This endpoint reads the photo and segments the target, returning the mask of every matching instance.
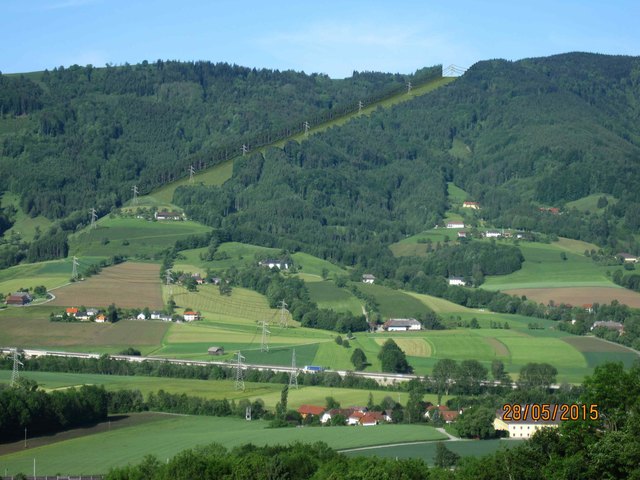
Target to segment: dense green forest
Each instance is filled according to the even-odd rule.
[[[288,144],[284,151],[276,150],[237,163],[232,180],[221,187],[183,187],[176,192],[175,202],[185,207],[190,215],[208,224],[232,228],[239,240],[307,250],[348,264],[374,262],[383,254],[380,247],[437,224],[447,208],[446,182],[455,181],[483,205],[482,216],[496,226],[541,231],[635,250],[639,248],[633,236],[640,224],[640,138],[635,127],[640,116],[640,59],[587,54],[569,54],[539,59],[479,62],[453,83],[430,94],[318,135],[301,144]],[[563,208],[567,202],[593,193],[607,193],[618,199],[598,214]],[[551,206],[561,208],[560,216],[539,208]]]
[[[256,70],[223,63],[160,61],[152,63],[101,68],[75,66],[23,76],[0,76],[0,191],[9,190],[20,195],[22,208],[31,215],[41,214],[53,219],[65,217],[74,211],[92,205],[103,215],[130,197],[131,186],[137,184],[141,193],[170,180],[186,175],[190,164],[197,170],[238,154],[243,143],[250,148],[267,143],[299,129],[304,121],[315,124],[353,108],[357,103],[403,87],[410,76],[364,72],[343,80],[333,80],[324,75],[311,75],[290,71]],[[423,69],[418,76],[433,76],[438,69]]]

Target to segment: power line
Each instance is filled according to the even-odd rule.
[[[240,390],[245,391],[245,386],[243,376],[243,366],[242,361],[246,357],[242,356],[240,351],[237,352],[236,372],[235,379],[236,377],[235,384],[235,390]]]
[[[92,229],[96,229],[97,227],[96,221],[98,217],[97,213],[95,208],[92,208],[90,212],[91,214],[91,227]]]
[[[284,298],[280,303],[280,326],[284,328],[288,328],[288,313],[289,313],[286,308],[288,305],[286,304]]]
[[[259,322],[262,326],[261,352],[267,352],[269,351],[268,340],[268,336],[271,332],[268,329],[268,322],[264,320],[260,321],[262,322]]]
[[[11,351],[13,358],[13,367],[11,381],[10,386],[13,387],[17,386],[19,379],[19,367],[24,365],[19,361],[18,352],[14,347]]]
[[[77,281],[78,275],[77,267],[79,266],[78,259],[75,255],[72,260],[72,279]]]
[[[296,356],[295,349],[293,349],[292,358],[292,363],[291,365],[292,369],[289,375],[289,387],[293,387],[298,390],[298,383],[297,379],[298,373],[296,362]]]
[[[137,185],[134,185],[132,188],[133,196],[132,203],[133,205],[137,205],[138,201],[138,199],[137,197],[139,192],[138,189]]]

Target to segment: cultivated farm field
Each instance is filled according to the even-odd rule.
[[[164,304],[161,291],[161,282],[158,265],[144,263],[126,262],[117,265],[105,268],[98,274],[81,281],[75,282],[57,289],[53,292],[56,297],[50,304],[57,306],[69,306],[106,307],[113,303],[120,307],[129,308],[143,308],[160,309],[164,308]]]

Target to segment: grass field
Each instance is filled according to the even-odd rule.
[[[430,427],[418,425],[381,425],[374,427],[319,427],[268,429],[265,421],[248,422],[243,419],[167,415],[165,418],[135,426],[109,431],[107,424],[104,432],[0,457],[0,468],[6,468],[9,474],[32,471],[34,457],[37,464],[37,471],[39,475],[60,473],[71,474],[106,473],[110,467],[140,462],[146,454],[153,454],[162,461],[187,448],[217,442],[228,448],[247,443],[258,445],[288,444],[299,441],[307,443],[322,441],[337,449],[351,448],[380,444],[444,439],[444,435]]]
[[[456,185],[452,182],[447,182],[447,189],[448,199],[451,205],[462,207],[462,203],[468,199],[468,195],[466,191]]]
[[[565,208],[570,209],[574,208],[581,211],[588,211],[594,213],[598,213],[603,211],[605,207],[601,208],[597,207],[598,200],[602,197],[606,198],[608,202],[608,205],[614,205],[617,201],[617,199],[611,195],[605,194],[599,193],[601,194],[596,193],[582,198],[577,200],[573,201],[567,203]]]
[[[399,290],[394,290],[390,288],[373,284],[366,284],[358,283],[357,288],[362,292],[373,296],[378,303],[381,315],[386,319],[391,318],[402,318],[413,317],[425,313],[429,310],[425,303],[411,295]]]
[[[607,271],[614,271],[617,267],[604,267],[596,265],[590,258],[583,256],[584,248],[577,252],[581,246],[585,246],[584,242],[566,240],[549,244],[542,243],[524,242],[520,243],[519,247],[525,259],[521,269],[508,275],[496,276],[487,276],[483,288],[495,290],[510,290],[524,288],[589,287],[616,287],[607,275]],[[567,260],[561,259],[561,252],[566,255]]]
[[[325,308],[340,311],[350,312],[355,315],[362,315],[362,305],[358,299],[351,294],[348,290],[338,287],[331,281],[313,281],[315,282],[305,281],[309,291],[311,300],[317,303],[319,308]]]
[[[22,239],[29,242],[32,241],[37,228],[44,234],[52,224],[51,220],[41,215],[34,217],[25,214],[20,205],[20,198],[15,194],[6,191],[0,198],[0,205],[5,208],[12,204],[17,210],[15,221],[11,228],[4,232],[5,238],[9,238],[13,233],[20,235]]]
[[[350,457],[367,456],[371,456],[404,459],[407,458],[418,458],[423,460],[429,464],[434,466],[436,447],[436,442],[423,442],[406,445],[398,445],[375,447],[373,448],[367,447],[359,449],[351,449],[341,452]],[[445,447],[463,457],[470,456],[481,456],[490,454],[504,448],[512,448],[523,443],[517,440],[473,440],[471,441],[447,442]]]
[[[113,303],[120,307],[129,308],[143,308],[160,309],[164,308],[164,304],[161,291],[161,282],[158,265],[144,263],[126,262],[121,264],[105,268],[98,274],[81,281],[69,284],[52,292],[56,297],[50,304],[56,306],[69,306],[106,307]]]
[[[187,221],[150,221],[134,218],[115,218],[105,217],[97,221],[97,228],[93,229],[88,227],[69,237],[70,255],[87,255],[102,256],[125,255],[131,257],[138,255],[152,256],[167,248],[172,247],[177,240],[186,238],[190,235],[206,233],[211,229],[197,222]]]

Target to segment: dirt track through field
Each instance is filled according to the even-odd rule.
[[[76,282],[54,290],[56,298],[50,305],[67,306],[106,307],[113,303],[118,307],[162,309],[164,305],[162,297],[161,284],[159,276],[159,266],[155,264],[125,262],[125,263],[103,269],[100,274],[92,276],[83,281]]]
[[[636,308],[640,308],[640,293],[621,288],[605,287],[563,287],[559,288],[537,288],[505,290],[504,293],[520,296],[524,295],[529,299],[547,305],[551,300],[557,305],[563,303],[578,306],[597,303],[602,304],[610,304],[612,300],[617,300],[621,303]]]

